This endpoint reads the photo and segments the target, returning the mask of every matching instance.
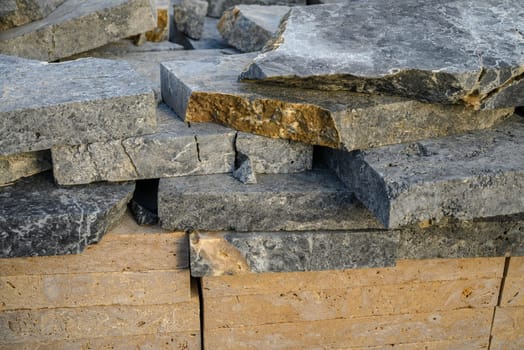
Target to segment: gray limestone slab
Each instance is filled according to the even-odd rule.
[[[3,0],[0,4],[0,31],[2,31],[41,19],[48,15],[64,2],[64,0]]]
[[[207,0],[209,4],[207,16],[213,17],[220,18],[225,11],[230,8],[234,6],[242,4],[249,5],[282,5],[287,6],[302,5],[306,5],[306,0]]]
[[[294,7],[284,21],[278,35],[241,75],[243,79],[261,80],[270,83],[319,89],[360,91],[368,93],[382,92],[436,103],[461,104],[478,109],[504,108],[524,105],[524,23],[521,18],[524,13],[524,3],[519,0],[460,0],[428,1],[406,0],[387,7],[382,0],[359,1],[354,0],[341,4]]]
[[[149,0],[67,0],[47,17],[41,20],[8,30],[0,33],[0,53],[47,61],[53,61],[95,48],[102,46],[108,43],[153,29],[156,25],[155,17]]]
[[[161,66],[161,85],[163,100],[187,121],[206,122],[213,121],[243,131],[269,137],[288,139],[305,143],[349,150],[367,148],[412,141],[490,127],[512,114],[513,109],[475,111],[456,105],[429,104],[401,97],[364,94],[341,91],[322,91],[310,89],[286,88],[257,84],[237,82],[238,72],[254,58],[254,53],[204,58],[190,62],[163,62]]]
[[[51,153],[46,149],[45,151],[39,151],[8,155],[9,156],[0,156],[0,186],[11,183],[23,177],[27,177],[33,175],[43,172],[52,168],[51,161]]]
[[[251,52],[261,50],[265,45],[278,31],[280,22],[284,16],[288,13],[291,7],[285,6],[238,5],[225,11],[220,20],[217,26],[220,33],[229,44],[234,47],[243,52]]]
[[[394,266],[396,262],[399,239],[399,231],[362,230],[364,231],[317,231],[295,232],[251,232],[247,233],[229,232],[193,232],[190,236],[190,256],[191,276],[196,277],[230,275],[249,273],[315,271],[363,268],[376,268]]]
[[[127,63],[108,60],[88,59],[52,64],[0,55],[0,128],[0,155],[4,155],[49,149],[56,145],[74,145],[122,138],[154,131],[156,126],[154,94],[152,90],[142,84],[142,79]]]
[[[132,195],[134,188],[134,184],[103,184],[65,188],[55,185],[51,173],[45,173],[19,180],[16,184],[0,188],[0,258],[27,256],[34,256],[72,254],[79,253],[89,244],[99,241],[102,237],[120,218],[126,209],[126,205]]]
[[[461,220],[508,215],[524,212],[524,117],[516,116],[492,129],[468,133],[463,135],[427,140],[406,144],[389,146],[365,151],[348,152],[327,150],[327,161],[345,183],[355,190],[357,196],[379,219],[388,228],[426,221],[435,222],[445,217],[453,217]]]
[[[100,181],[109,181],[114,182],[132,180],[215,173],[226,173],[232,171],[234,165],[235,155],[234,144],[235,134],[233,130],[217,125],[194,125],[190,127],[182,121],[165,105],[160,105],[157,109],[158,132],[150,134],[118,140],[73,146],[59,146],[52,148],[53,170],[56,181],[62,185],[83,184]]]
[[[174,0],[173,9],[173,14],[174,24],[177,30],[183,33],[189,37],[197,40],[201,38],[204,30],[204,22],[208,8],[208,4],[206,0]]]
[[[244,232],[255,231],[281,231],[338,230],[372,228],[381,227],[374,218],[359,202],[354,200],[353,193],[343,185],[331,172],[318,170],[292,174],[258,174],[257,184],[245,185],[227,174],[181,177],[160,180],[158,195],[158,209],[161,226],[166,229],[175,230],[200,230],[223,231],[231,230]]]

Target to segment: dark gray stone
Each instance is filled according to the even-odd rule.
[[[156,130],[155,106],[154,95],[151,89],[142,85],[140,76],[125,62],[95,59],[83,59],[64,63],[50,64],[0,55],[0,128],[0,155],[4,155],[48,149],[56,145],[74,145],[121,138],[148,133]]]
[[[207,15],[213,17],[219,18],[228,8],[238,5],[242,4],[249,5],[287,5],[291,6],[296,5],[306,5],[306,0],[207,0],[209,4]]]
[[[200,39],[204,30],[204,20],[206,16],[208,5],[207,0],[174,0],[173,11],[173,18],[176,29],[193,39]]]
[[[53,170],[56,181],[62,185],[84,184],[99,181],[120,181],[157,178],[198,174],[227,173],[233,170],[235,155],[234,144],[235,134],[233,130],[214,124],[207,125],[201,124],[194,124],[190,127],[178,118],[170,108],[162,104],[157,109],[158,129],[156,133],[119,140],[72,146],[58,146],[52,148]]]
[[[226,232],[193,232],[190,236],[190,254],[191,276],[196,277],[230,275],[245,273],[284,272],[334,270],[361,268],[374,268],[394,266],[396,262],[399,237],[399,231],[386,231],[373,230],[369,231],[318,231],[296,232],[252,232],[248,233]]]
[[[473,132],[467,134],[379,148],[371,150],[347,153],[342,151],[326,150],[328,162],[346,184],[355,190],[357,196],[378,218],[388,229],[408,224],[429,221],[436,222],[445,217],[453,217],[463,220],[514,214],[524,212],[524,118],[515,115],[512,119],[493,129]]]
[[[437,103],[463,104],[478,109],[504,108],[524,105],[524,24],[522,17],[524,10],[524,2],[517,0],[462,0],[428,1],[406,0],[387,7],[382,0],[361,1],[349,0],[344,4],[294,7],[283,23],[279,34],[240,76],[245,79],[263,80],[271,83],[320,89],[360,91],[370,93],[382,92]]]
[[[0,31],[2,31],[15,27],[23,25],[30,22],[44,18],[64,2],[64,0],[2,0],[0,4]]]
[[[202,36],[198,39],[193,39],[176,30],[172,31],[170,35],[170,40],[184,46],[185,49],[192,50],[200,50],[227,49],[234,50],[235,53],[239,53],[235,49],[228,44],[222,37],[217,29],[218,19],[208,17],[204,17],[204,22]]]
[[[513,109],[474,111],[455,105],[429,104],[398,97],[351,93],[344,91],[324,91],[297,88],[283,89],[279,87],[237,82],[238,71],[252,60],[254,53],[230,56],[210,57],[190,62],[164,62],[161,66],[162,95],[165,102],[187,121],[206,122],[213,121],[238,130],[274,138],[289,139],[306,143],[350,150],[367,148],[412,141],[490,127],[511,114]]]
[[[45,61],[53,61],[102,46],[110,42],[145,32],[154,28],[156,23],[150,0],[67,0],[48,16],[40,20],[15,28],[0,33],[0,53],[13,55]]]
[[[235,168],[233,172],[232,171],[232,176],[241,182],[245,184],[253,184],[257,183],[256,174],[253,168],[251,159],[246,156],[242,154],[237,154],[235,162]]]
[[[52,168],[51,161],[51,156],[50,152],[46,150],[47,151],[42,151],[23,153],[4,156],[0,156],[0,186],[13,182],[23,177],[31,176],[50,169]]]
[[[126,209],[126,205],[132,195],[134,188],[134,184],[100,184],[96,186],[80,186],[69,188],[63,188],[55,185],[51,173],[45,173],[28,178],[21,179],[15,185],[0,188],[0,258],[27,256],[72,254],[81,252],[87,245],[98,241],[120,218]]]
[[[228,174],[182,177],[160,180],[158,196],[158,208],[161,226],[170,230],[183,230],[187,229],[221,231],[233,230],[238,231],[277,231],[338,230],[375,228],[381,226],[363,206],[354,200],[352,192],[343,186],[331,172],[317,170],[302,173],[290,174],[261,174],[257,176],[257,184],[244,185]]]
[[[225,11],[220,20],[217,26],[220,33],[229,44],[234,47],[243,52],[251,52],[261,50],[268,41],[278,30],[281,19],[289,12],[290,6],[271,6],[249,5],[239,5]]]

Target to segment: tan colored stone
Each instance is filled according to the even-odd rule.
[[[511,257],[509,263],[507,274],[507,277],[522,278],[524,277],[524,257]]]
[[[202,280],[205,295],[214,297],[270,293],[276,290],[283,293],[310,290],[316,290],[333,286],[342,289],[363,286],[369,286],[437,281],[447,281],[463,279],[471,280],[501,278],[503,273],[504,263],[504,258],[471,258],[467,259],[439,259],[417,260],[399,260],[396,267],[372,269],[358,269],[338,271],[247,274],[233,276],[205,277]]]
[[[391,344],[375,347],[351,347],[337,348],[337,350],[392,350],[390,349],[399,350],[451,350],[479,350],[488,349],[489,343],[489,335],[483,336],[485,337],[472,339],[454,340],[450,341],[446,340],[434,342],[418,343],[413,343],[407,344],[401,343]]]
[[[517,307],[512,307],[496,308],[492,332],[491,350],[519,350],[524,349],[524,307],[521,306]]]
[[[159,6],[158,3],[156,8],[157,14],[157,22],[156,27],[152,30],[145,33],[147,41],[156,42],[167,40],[168,36],[169,28],[169,11],[168,6]]]
[[[504,286],[502,292],[501,305],[502,307],[513,306],[524,306],[524,278],[507,277],[504,282]]]
[[[240,350],[245,349],[337,349],[346,348],[350,345],[356,347],[383,346],[400,342],[407,343],[421,343],[439,341],[450,341],[484,337],[489,334],[494,308],[481,308],[479,309],[465,309],[442,312],[424,313],[412,315],[357,317],[358,318],[308,322],[268,324],[251,327],[211,329],[205,328],[204,338],[204,348],[213,350],[230,349]]]

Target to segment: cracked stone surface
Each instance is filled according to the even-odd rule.
[[[524,23],[522,19],[524,4],[521,0],[463,0],[429,1],[408,0],[391,6],[385,6],[382,0],[360,1],[352,0],[341,4],[301,7],[294,7],[283,23],[278,35],[241,75],[243,79],[259,80],[270,83],[319,89],[360,91],[368,93],[382,92],[436,103],[461,104],[478,109],[504,108],[524,105]]]
[[[42,151],[23,153],[4,156],[0,156],[0,186],[11,183],[23,177],[27,177],[33,175],[43,172],[52,168],[50,151]]]
[[[156,24],[150,0],[66,0],[63,4],[46,17],[41,20],[8,30],[0,33],[0,53],[47,61],[53,61],[102,46],[110,42],[154,29]]]
[[[190,62],[165,62],[161,64],[161,88],[164,101],[187,121],[206,122],[212,121],[243,131],[274,138],[288,139],[305,143],[349,150],[374,147],[460,133],[470,130],[488,128],[510,115],[514,109],[475,111],[456,105],[429,104],[400,97],[363,94],[343,91],[322,91],[310,89],[284,88],[274,86],[237,82],[238,72],[254,58],[256,54],[247,54],[204,58]]]
[[[204,28],[204,22],[206,15],[208,4],[206,0],[175,0],[173,7],[173,18],[176,29],[191,38],[197,40],[201,38]]]
[[[302,5],[306,5],[306,0],[207,0],[209,4],[207,15],[213,17],[220,18],[225,11],[230,8],[234,6],[242,4],[247,5],[282,5],[287,6]]]
[[[3,0],[0,4],[0,31],[2,31],[44,18],[64,2],[64,0]]]
[[[181,177],[160,180],[158,195],[158,208],[161,225],[164,229],[179,230],[193,229],[198,230],[226,231],[230,230],[246,232],[253,231],[277,231],[338,230],[372,228],[381,227],[375,219],[359,202],[354,200],[352,192],[343,185],[330,171],[314,170],[306,172],[291,174],[258,174],[257,184],[245,185],[227,174]]]
[[[229,232],[194,232],[190,234],[191,276],[196,277],[230,275],[248,273],[314,271],[362,268],[373,268],[394,266],[397,259],[397,251],[400,233],[377,230],[369,231],[317,231],[295,232],[251,232],[247,233]]]
[[[467,134],[379,148],[371,150],[350,152],[325,150],[328,154],[327,161],[337,173],[343,182],[355,190],[357,196],[377,217],[386,227],[391,228],[429,220],[434,222],[446,217],[452,217],[463,220],[514,214],[524,212],[524,117],[516,116],[493,129],[473,132]]]
[[[290,6],[271,6],[249,5],[239,5],[225,11],[216,27],[229,44],[243,52],[260,51],[272,36],[277,33],[281,19],[289,12]]]
[[[84,59],[68,62],[52,64],[0,55],[0,123],[0,155],[4,155],[49,149],[56,145],[74,145],[121,138],[151,132],[156,129],[155,104],[153,91],[142,83],[140,76],[125,62],[95,59]]]
[[[110,181],[114,182],[130,180],[147,179],[198,174],[225,173],[232,171],[235,157],[234,142],[235,134],[233,130],[214,124],[194,124],[190,127],[178,118],[171,109],[165,105],[160,105],[157,109],[158,131],[151,134],[112,141],[73,146],[59,146],[52,148],[53,170],[56,181],[62,185],[83,184],[100,181]]]
[[[55,185],[51,173],[47,172],[32,177],[19,180],[16,184],[0,188],[0,258],[27,256],[59,255],[80,253],[87,245],[99,241],[102,237],[120,218],[125,212],[127,203],[131,197],[134,189],[134,184],[103,184],[65,188]]]

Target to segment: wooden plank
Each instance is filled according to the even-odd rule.
[[[503,274],[504,258],[473,258],[469,259],[441,259],[419,260],[400,260],[395,268],[361,269],[335,271],[276,273],[251,274],[202,278],[204,292],[208,292],[207,296],[228,296],[269,293],[276,290],[280,292],[294,292],[304,290],[311,290],[328,289],[334,286],[341,289],[362,286],[367,286],[410,283],[467,279],[471,280],[501,278]]]
[[[171,271],[122,272],[75,274],[12,276],[0,277],[0,310],[12,310],[31,307],[33,309],[43,308],[76,307],[107,305],[139,305],[176,303],[190,300],[190,276],[188,270],[173,270]]]
[[[491,350],[519,350],[524,349],[524,309],[523,305],[518,307],[510,307],[496,308],[492,333]]]

